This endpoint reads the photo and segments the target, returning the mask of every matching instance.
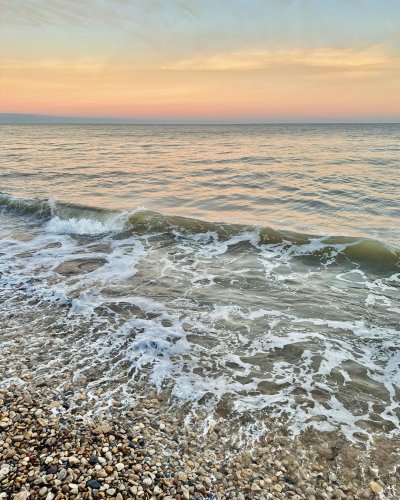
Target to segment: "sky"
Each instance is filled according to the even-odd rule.
[[[90,117],[118,118],[140,122],[230,122],[400,121],[400,0],[0,0],[0,113],[14,113]]]

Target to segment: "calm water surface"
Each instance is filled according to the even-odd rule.
[[[80,204],[120,210],[132,210],[142,206],[159,212],[209,220],[243,222],[324,234],[329,233],[371,236],[394,242],[400,242],[399,212],[400,125],[389,125],[301,125],[233,126],[132,126],[24,125],[0,127],[1,191],[25,198],[50,198]]]

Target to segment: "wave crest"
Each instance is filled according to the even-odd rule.
[[[75,204],[64,203],[53,200],[31,199],[20,198],[4,193],[0,193],[0,207],[2,211],[31,216],[44,221],[46,231],[62,234],[94,235],[126,232],[139,235],[158,233],[174,236],[189,237],[201,234],[208,234],[219,241],[227,242],[238,235],[251,234],[247,240],[249,245],[264,246],[278,246],[289,254],[291,258],[305,258],[316,263],[330,259],[339,264],[354,263],[362,267],[370,268],[376,272],[395,273],[400,272],[400,250],[397,246],[373,239],[338,235],[324,236],[250,225],[211,222],[179,216],[166,215],[142,208],[129,212],[125,212]]]

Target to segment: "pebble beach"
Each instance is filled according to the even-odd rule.
[[[151,394],[136,407],[122,411],[117,408],[101,418],[88,418],[84,393],[72,390],[61,393],[51,389],[35,388],[28,384],[12,386],[0,392],[0,498],[22,500],[30,498],[59,499],[75,498],[146,499],[249,499],[336,499],[355,500],[369,498],[395,498],[397,476],[392,474],[377,478],[372,461],[360,468],[362,447],[355,445],[346,448],[340,438],[336,438],[336,448],[327,442],[315,437],[307,442],[304,438],[286,438],[278,432],[265,435],[256,442],[233,441],[231,429],[220,422],[210,426],[207,432],[202,432],[194,425],[186,425],[177,412],[164,412],[166,402],[156,394]],[[348,462],[353,466],[345,466],[346,454]],[[386,447],[389,466],[390,457]]]
[[[399,356],[400,266],[399,227],[392,211],[398,204],[398,125],[375,125],[123,126],[0,126],[2,158],[2,183],[0,199],[0,498],[57,500],[66,498],[147,499],[347,499],[400,499],[400,366]],[[358,186],[355,196],[348,186]]]

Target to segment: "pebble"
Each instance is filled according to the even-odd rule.
[[[92,479],[87,482],[87,486],[92,489],[100,489],[101,485],[97,480],[93,479]]]
[[[369,484],[369,489],[370,487],[371,491],[377,494],[382,493],[383,491],[383,487],[378,483],[374,481],[371,481]]]
[[[333,498],[347,500],[371,498],[384,492],[384,486],[375,481],[361,483],[353,474],[350,482],[344,481],[331,459],[330,447],[323,447],[324,455],[319,454],[320,459],[304,460],[304,446],[298,452],[285,453],[285,447],[279,443],[265,442],[258,448],[250,446],[243,450],[237,445],[229,450],[224,427],[216,424],[209,434],[200,434],[179,424],[165,413],[160,424],[157,412],[160,404],[156,394],[144,402],[146,411],[139,408],[127,413],[126,428],[120,413],[113,419],[85,423],[79,409],[73,411],[75,398],[85,399],[85,395],[77,390],[67,396],[71,410],[62,406],[64,401],[57,402],[55,393],[51,402],[45,403],[46,392],[33,396],[35,389],[29,386],[31,394],[20,387],[0,391],[0,422],[4,423],[0,432],[0,492],[7,491],[4,497],[16,500],[28,500],[30,493],[22,488],[33,490],[33,498],[39,497],[48,500],[58,500],[72,498],[113,498],[117,500],[163,498],[170,500],[232,499],[287,499],[327,500]],[[374,468],[369,478],[381,477]],[[62,415],[55,413],[57,407],[64,408]]]
[[[207,492],[205,487],[203,486],[205,485],[200,484],[196,485],[197,492],[198,491],[204,496],[205,496]]]
[[[58,474],[57,478],[61,481],[62,481],[67,477],[67,473],[66,469],[61,469],[61,470]]]
[[[29,498],[30,494],[28,491],[23,490],[15,494],[13,498],[15,500],[25,500]]]
[[[147,488],[151,486],[153,482],[151,478],[147,477],[145,478],[144,478],[142,482],[143,486]]]

